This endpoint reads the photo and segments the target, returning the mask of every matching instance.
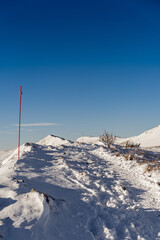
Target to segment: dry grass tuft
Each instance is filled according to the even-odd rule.
[[[117,157],[120,156],[120,151],[116,152],[115,154]]]
[[[145,170],[144,173],[151,172],[154,170],[154,166],[152,165],[148,165]]]
[[[124,158],[127,160],[134,160],[135,158],[134,159],[134,154],[133,153],[129,153],[125,155],[124,154]]]
[[[139,161],[138,164],[141,165],[146,164],[148,161],[145,159],[143,159]]]
[[[140,146],[140,144],[132,142],[128,140],[126,143],[125,147],[128,148],[136,148]]]

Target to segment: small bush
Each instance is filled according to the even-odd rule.
[[[125,147],[128,148],[132,148],[139,147],[140,146],[140,142],[139,144],[132,142],[128,140],[126,143]]]
[[[107,144],[108,148],[110,148],[112,144],[114,144],[116,138],[114,138],[116,137],[112,135],[114,134],[109,134],[109,133],[105,131],[105,133],[101,136],[100,137],[100,141],[101,141],[106,144]]]

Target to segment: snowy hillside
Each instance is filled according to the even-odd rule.
[[[158,126],[150,130],[146,131],[143,133],[137,136],[126,138],[121,138],[117,139],[117,143],[119,144],[123,144],[127,142],[127,140],[128,140],[135,143],[140,143],[140,146],[143,147],[155,147],[160,146],[160,126]]]
[[[21,157],[19,161],[17,159],[17,151],[3,161],[0,170],[0,238],[7,240],[38,240],[42,239],[49,240],[119,240],[127,239],[140,240],[151,240],[160,239],[160,188],[159,184],[160,180],[159,172],[152,174],[144,173],[145,165],[140,165],[135,161],[126,161],[122,155],[116,156],[115,152],[96,144],[82,143],[78,142],[72,143],[70,141],[50,135],[36,144],[26,143],[21,148]]]

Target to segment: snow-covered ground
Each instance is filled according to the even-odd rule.
[[[142,240],[151,240],[160,239],[160,198],[159,173],[151,175],[144,173],[145,165],[140,165],[135,161],[126,161],[123,156],[115,156],[114,152],[100,145],[95,142],[77,141],[73,143],[69,141],[50,135],[38,144],[24,144],[21,148],[21,158],[17,161],[17,151],[15,151],[3,161],[0,170],[0,238],[8,240],[26,240],[31,239],[38,240],[42,239],[49,240],[121,240],[125,239]]]

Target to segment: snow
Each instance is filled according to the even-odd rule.
[[[94,137],[84,136],[86,137],[81,137],[76,140],[76,142],[83,143],[85,143],[88,144],[86,143],[91,144],[97,144],[101,141],[99,141],[99,137]]]
[[[156,127],[147,131],[146,131],[143,133],[137,136],[126,138],[118,138],[117,140],[117,144],[123,144],[127,142],[128,140],[135,143],[140,143],[140,146],[143,147],[156,147],[160,146],[160,125]]]
[[[1,177],[0,182],[0,238],[8,240],[26,240],[30,239],[61,240],[115,240],[128,239],[151,240],[160,239],[160,186],[157,184],[160,180],[159,172],[156,172],[151,175],[144,173],[145,165],[140,165],[135,161],[126,160],[122,155],[116,156],[113,150],[108,149],[102,145],[98,145],[99,140],[94,138],[82,138],[73,143],[67,140],[51,135],[50,135],[36,144],[28,143],[21,146],[21,157],[17,161],[17,149],[10,156],[3,160],[0,170]]]
[[[5,159],[11,155],[15,150],[14,149],[11,149],[7,150],[1,150],[0,153],[0,163]]]
[[[49,145],[56,146],[63,145],[67,145],[71,143],[71,141],[67,140],[66,140],[63,138],[58,137],[53,135],[50,135],[46,137],[38,142],[38,144],[43,145]]]

